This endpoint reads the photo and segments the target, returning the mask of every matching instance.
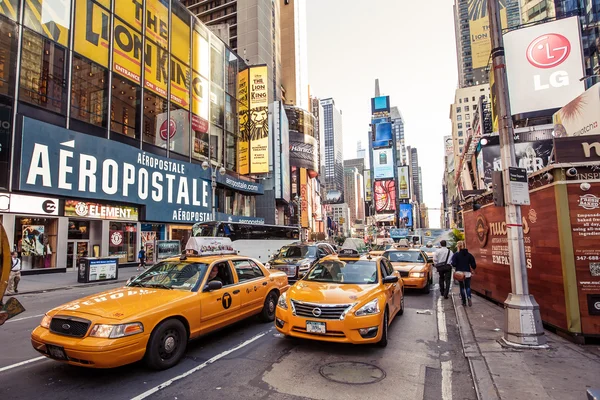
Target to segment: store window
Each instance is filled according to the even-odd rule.
[[[255,217],[255,196],[247,195],[228,189],[217,188],[218,200],[218,209],[227,214],[238,216]]]
[[[144,93],[143,128],[143,141],[148,143],[166,148],[166,143],[162,140],[158,130],[160,126],[159,119],[162,122],[166,121],[166,115],[168,104],[166,99],[146,89],[145,88]]]
[[[67,99],[66,86],[66,49],[27,29],[23,29],[23,37],[22,58],[21,67],[19,100],[24,101],[60,114],[66,114]]]
[[[224,94],[223,90],[218,87],[214,84],[211,84],[210,101],[210,113],[211,123],[222,127],[224,124]]]
[[[175,122],[176,129],[173,135],[172,133],[169,146],[171,151],[182,155],[189,156],[190,152],[190,113],[186,110],[178,107],[171,103],[170,119]]]
[[[16,24],[1,17],[0,18],[0,95],[3,95],[13,97],[16,66],[17,60],[17,36],[18,32]]]
[[[113,73],[112,97],[111,110],[111,131],[133,138],[138,137],[138,123],[137,112],[139,105],[140,87],[132,82],[123,78],[115,73]]]
[[[68,240],[89,240],[90,236],[90,222],[88,221],[74,220],[69,220],[68,235]]]
[[[22,268],[25,270],[33,269],[52,268],[56,268],[56,256],[58,223],[58,219],[52,218],[35,218],[23,216],[17,216],[15,220],[15,240],[17,251],[22,260]]]
[[[118,258],[120,263],[132,263],[136,262],[137,248],[137,224],[132,223],[110,222],[109,241],[109,256]]]
[[[72,88],[71,113],[71,117],[97,126],[106,127],[107,123],[108,81],[108,71],[99,65],[82,57],[75,55],[73,59]]]

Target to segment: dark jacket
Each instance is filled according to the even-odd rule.
[[[472,268],[473,270],[476,269],[476,263],[474,258],[472,254],[467,251],[467,249],[463,249],[453,255],[451,262],[452,266],[457,270],[455,271],[470,272]]]

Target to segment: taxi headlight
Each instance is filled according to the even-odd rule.
[[[409,277],[412,278],[421,278],[425,277],[425,273],[423,272],[411,272],[410,274],[409,272]]]
[[[379,303],[378,299],[374,299],[360,308],[355,313],[356,316],[363,316],[376,314],[380,313],[380,310]]]
[[[89,335],[93,337],[106,338],[111,338],[111,339],[129,336],[137,334],[144,332],[143,326],[140,322],[131,323],[116,325],[98,324],[93,327]]]
[[[40,326],[44,328],[49,329],[52,318],[52,317],[46,314],[42,319],[40,323]]]
[[[286,299],[287,298],[286,293],[284,293],[279,297],[278,302],[278,306],[284,310],[287,310],[288,308],[287,302]]]

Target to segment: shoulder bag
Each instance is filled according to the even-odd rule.
[[[452,266],[449,264],[448,263],[449,256],[450,254],[450,250],[447,250],[447,256],[445,262],[441,262],[434,265],[435,268],[437,269],[438,273],[443,273],[448,272],[452,270]]]

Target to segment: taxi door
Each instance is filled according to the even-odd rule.
[[[384,284],[384,290],[386,291],[388,300],[388,304],[390,308],[390,318],[400,309],[401,305],[401,295],[398,291],[398,287],[399,283],[390,283],[388,284]],[[394,271],[393,267],[387,259],[383,258],[380,261],[380,271],[382,275],[382,279],[387,276],[394,275]]]
[[[238,280],[238,286],[241,290],[241,314],[248,315],[255,314],[263,307],[268,288],[268,280],[265,276],[262,270],[253,260],[247,259],[237,259],[232,261]]]
[[[201,294],[201,314],[200,318],[202,327],[202,331],[210,331],[227,325],[231,323],[238,317],[241,304],[241,292],[239,287],[234,284],[234,275],[230,265],[227,261],[220,261],[212,264],[207,271],[206,276],[200,288]],[[204,291],[210,271],[215,265],[219,270],[218,276],[223,283],[223,288],[212,291]]]

